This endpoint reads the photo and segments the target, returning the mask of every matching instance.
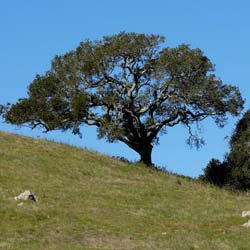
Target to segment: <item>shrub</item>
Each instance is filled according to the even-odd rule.
[[[200,179],[204,181],[221,187],[225,185],[227,182],[229,175],[229,171],[228,164],[225,162],[221,163],[219,160],[215,159],[211,159],[210,161],[204,170],[204,173],[201,177],[200,175]]]
[[[235,189],[246,190],[250,190],[250,110],[248,110],[238,122],[229,142],[230,147],[230,151],[225,158],[225,161],[222,163],[216,159],[212,159],[204,170],[204,174],[199,178],[205,181],[219,186],[223,186],[226,184],[231,187]]]

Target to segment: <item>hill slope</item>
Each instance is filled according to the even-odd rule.
[[[249,230],[240,226],[247,220],[240,217],[241,211],[250,209],[250,199],[245,195],[233,195],[228,192],[200,184],[196,181],[149,170],[139,165],[126,164],[99,154],[60,144],[12,135],[0,132],[0,250],[21,249],[65,250],[92,249],[185,249],[250,249]],[[27,189],[32,190],[38,197],[38,202],[26,201],[22,206],[18,205],[21,201],[16,201],[12,198]]]

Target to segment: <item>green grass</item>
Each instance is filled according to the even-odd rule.
[[[242,210],[250,210],[250,200],[246,194],[236,194],[200,183],[194,180],[147,169],[139,164],[127,164],[96,153],[56,143],[13,135],[1,132],[0,137],[0,250],[53,250],[112,249],[116,250],[149,249],[175,249],[179,250],[194,249],[207,249],[211,250],[230,249],[250,249],[250,243],[249,239],[250,229],[245,229],[241,225],[247,221],[240,216]],[[38,202],[25,201],[23,206],[18,206],[19,201],[15,201],[13,197],[27,189],[33,191],[38,197]]]

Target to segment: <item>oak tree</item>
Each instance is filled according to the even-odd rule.
[[[29,86],[27,98],[19,99],[17,103],[10,106],[5,115],[6,122],[18,125],[27,124],[33,128],[40,126],[44,128],[46,132],[53,130],[70,130],[75,134],[81,134],[80,127],[84,124],[97,127],[98,137],[105,138],[110,142],[121,141],[134,150],[140,155],[142,161],[148,166],[152,165],[151,156],[153,146],[158,142],[160,133],[165,133],[168,128],[181,124],[187,127],[189,132],[189,142],[198,145],[202,142],[193,130],[193,124],[198,124],[207,117],[211,117],[217,125],[223,126],[226,120],[226,114],[238,115],[242,109],[243,101],[237,87],[226,84],[214,75],[214,66],[200,49],[193,49],[184,43],[175,48],[164,47],[165,38],[161,36],[122,32],[111,36],[104,36],[101,40],[95,41],[85,40],[75,49],[63,55],[55,56],[51,64],[51,69],[43,75],[37,75]]]

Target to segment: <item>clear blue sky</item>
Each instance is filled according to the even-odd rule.
[[[193,48],[200,47],[216,66],[216,73],[224,82],[238,86],[246,100],[245,109],[250,108],[249,74],[250,66],[249,60],[250,56],[250,1],[246,0],[215,0],[205,1],[195,0],[191,1],[183,0],[137,0],[118,1],[114,0],[93,0],[89,1],[81,0],[45,0],[41,1],[25,0],[10,0],[8,1],[0,1],[0,27],[1,35],[0,44],[1,54],[0,61],[1,85],[0,103],[15,102],[18,98],[26,96],[27,86],[37,73],[41,74],[49,69],[51,61],[56,54],[62,54],[76,47],[80,41],[86,39],[98,39],[105,35],[111,35],[122,31],[142,33],[153,33],[163,35],[167,38],[166,45],[173,47],[181,43],[189,43]],[[209,120],[203,123],[203,135],[207,144],[199,150],[191,149],[185,144],[187,133],[182,127],[171,128],[166,135],[161,137],[159,146],[155,147],[153,153],[153,160],[157,165],[166,166],[168,170],[190,176],[198,176],[209,161],[213,156],[221,160],[228,149],[227,142],[224,137],[230,135],[237,119],[229,119],[227,126],[220,130]],[[33,132],[26,128],[18,128],[7,125],[0,121],[0,130],[12,132],[36,137],[37,136],[92,149],[111,155],[117,155],[125,157],[131,160],[138,160],[138,155],[121,143],[109,144],[104,141],[97,140],[94,128],[83,127],[84,136],[82,140],[68,133],[54,132],[46,135],[37,130]]]

